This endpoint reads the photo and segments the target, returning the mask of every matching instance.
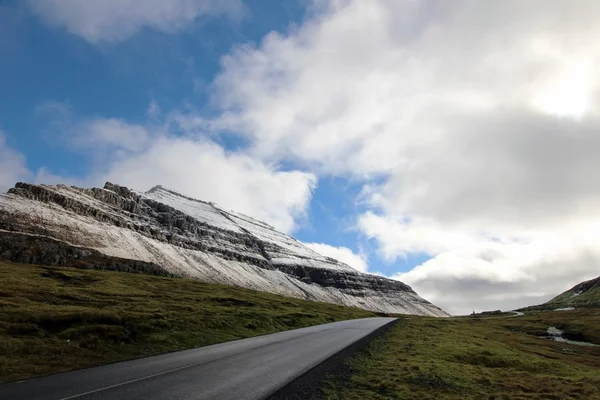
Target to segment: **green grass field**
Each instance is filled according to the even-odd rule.
[[[600,344],[600,309],[532,312],[520,317],[459,318],[437,319],[422,317],[411,317],[403,319],[386,334],[370,343],[366,350],[351,361],[353,372],[351,378],[330,377],[322,387],[329,399],[437,399],[482,399],[489,400],[512,399],[580,399],[587,400],[600,399],[600,347],[586,347],[555,342],[543,338],[548,327],[555,326],[565,330],[566,334],[584,341]]]
[[[556,297],[543,305],[541,307],[552,308],[575,307],[580,308],[584,307],[589,308],[600,308],[600,277],[598,278],[584,282],[565,292]]]
[[[0,383],[42,375],[61,372],[144,356],[206,345],[340,320],[375,316],[372,312],[329,304],[307,301],[234,287],[202,283],[194,280],[158,277],[138,274],[35,266],[0,262]]]

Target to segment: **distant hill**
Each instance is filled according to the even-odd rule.
[[[586,281],[585,281],[562,293],[544,304],[536,306],[528,307],[525,309],[552,309],[573,307],[576,308],[600,308],[600,277]]]
[[[545,304],[559,305],[557,306],[588,307],[600,307],[600,277],[580,283],[569,290],[559,295]]]

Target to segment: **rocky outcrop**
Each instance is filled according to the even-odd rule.
[[[189,198],[159,186],[146,193],[140,193],[108,182],[104,188],[83,189],[75,187],[38,185],[19,183],[5,195],[0,196],[0,229],[5,231],[0,237],[0,256],[16,261],[63,265],[67,263],[86,264],[81,260],[95,260],[90,265],[112,265],[114,269],[193,277],[198,279],[236,285],[310,299],[338,303],[380,311],[445,316],[442,310],[418,296],[411,288],[401,282],[359,272],[336,260],[319,255],[292,238],[277,231],[268,225],[246,216],[222,209],[214,204]]]
[[[48,265],[55,266],[66,266],[83,269],[105,270],[132,273],[140,273],[158,276],[171,277],[177,276],[167,272],[159,266],[152,263],[107,256],[93,249],[78,247],[47,237],[9,232],[0,232],[0,258],[19,263]]]

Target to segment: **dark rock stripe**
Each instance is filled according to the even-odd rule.
[[[140,273],[168,277],[176,277],[159,266],[153,263],[107,256],[93,249],[78,247],[50,238],[7,232],[0,232],[0,259],[21,263],[72,267],[80,269],[106,270],[133,273]]]

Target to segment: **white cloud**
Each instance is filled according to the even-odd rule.
[[[29,179],[32,175],[26,165],[26,160],[24,155],[8,146],[6,142],[6,135],[0,130],[0,193],[4,193],[10,188],[14,186],[15,182]]]
[[[241,0],[114,0],[91,1],[71,0],[27,0],[30,9],[43,20],[52,25],[65,28],[68,32],[82,37],[91,43],[120,41],[128,39],[142,29],[147,28],[169,33],[181,30],[202,16],[227,15],[231,17],[238,18],[244,14],[244,7]]]
[[[71,127],[73,131],[71,137],[73,145],[84,148],[106,149],[115,148],[127,151],[137,151],[142,150],[148,146],[151,139],[151,135],[145,127],[139,125],[131,124],[119,119],[109,118],[93,118],[95,119],[85,120]]]
[[[133,152],[142,150],[148,146],[154,136],[158,135],[161,128],[159,119],[160,113],[158,105],[152,101],[146,113],[154,113],[147,116],[152,120],[145,125],[130,123],[122,119],[116,118],[92,117],[82,117],[75,112],[69,103],[50,101],[38,105],[35,112],[37,117],[46,125],[48,131],[53,139],[65,142],[71,149],[76,150],[92,151],[100,154],[109,150],[118,151]]]
[[[366,256],[362,254],[357,254],[347,247],[336,247],[321,243],[303,243],[309,248],[324,256],[333,258],[344,263],[361,272],[368,272],[368,265]]]
[[[477,245],[479,241],[471,235],[454,230],[446,230],[441,226],[433,221],[421,220],[395,219],[388,215],[384,216],[369,211],[359,216],[357,223],[359,230],[369,238],[377,238],[379,245],[379,250],[384,259],[392,262],[398,257],[404,257],[412,253],[436,254],[454,249],[460,249]]]
[[[246,214],[270,224],[281,231],[289,233],[297,227],[297,221],[303,220],[317,181],[314,175],[299,171],[281,171],[274,167],[253,159],[245,154],[228,152],[219,145],[208,140],[182,137],[170,137],[166,135],[155,138],[146,150],[110,159],[107,169],[96,173],[96,181],[106,180],[142,190],[147,190],[156,185],[160,184],[189,196],[206,201],[213,201],[224,207]]]
[[[86,117],[79,116],[67,105],[59,103],[49,103],[38,107],[38,115],[47,119],[47,125],[53,127],[52,135],[71,149],[87,156],[89,161],[89,170],[83,178],[60,177],[45,169],[38,170],[37,181],[47,183],[74,183],[80,186],[96,186],[108,181],[142,191],[161,185],[196,199],[215,202],[222,206],[248,215],[268,223],[281,231],[289,233],[296,229],[305,217],[317,180],[314,174],[296,170],[282,170],[275,164],[265,163],[240,151],[229,151],[213,140],[211,135],[204,134],[201,127],[197,124],[173,119],[173,113],[168,113],[162,121],[158,114],[144,125],[131,123],[116,118]]]
[[[0,194],[4,193],[18,182],[27,181],[43,184],[69,184],[80,185],[85,181],[82,179],[61,176],[51,173],[46,167],[40,167],[37,171],[33,172],[27,167],[27,161],[25,155],[9,146],[6,141],[6,134],[0,130]]]
[[[451,8],[447,4],[407,1],[351,1],[341,2],[320,2],[321,8],[334,11],[321,13],[287,35],[271,32],[259,46],[243,45],[222,60],[224,69],[216,81],[216,100],[227,112],[221,122],[226,127],[239,131],[256,141],[256,153],[271,157],[292,157],[318,166],[327,171],[361,174],[391,171],[399,167],[410,167],[415,151],[425,151],[452,134],[445,129],[447,123],[466,113],[468,117],[503,107],[517,107],[534,114],[532,107],[546,91],[552,94],[553,100],[540,106],[548,110],[556,108],[556,98],[563,98],[563,106],[585,109],[596,84],[588,66],[598,62],[600,51],[590,39],[597,33],[583,23],[600,5],[590,1],[567,7],[559,2],[534,1],[526,3],[511,1],[490,5],[464,1]],[[578,80],[589,84],[585,89],[573,89],[570,83],[575,73],[582,73]],[[536,19],[525,18],[529,11],[535,11]],[[573,114],[574,110],[564,109],[564,115]]]
[[[508,309],[541,303],[580,282],[598,275],[597,265],[600,260],[600,253],[595,242],[600,232],[600,219],[581,221],[559,229],[534,231],[518,231],[518,236],[491,236],[483,232],[465,231],[458,227],[448,230],[448,226],[436,226],[423,221],[402,221],[369,213],[359,218],[360,229],[369,237],[377,239],[382,258],[391,260],[413,253],[422,253],[430,255],[432,259],[405,273],[398,273],[394,277],[412,286],[423,296],[452,313],[465,314],[473,310]]]
[[[223,69],[216,80],[214,100],[225,112],[215,123],[250,140],[253,154],[267,160],[292,160],[319,173],[365,179],[363,197],[373,209],[358,218],[358,226],[365,235],[378,241],[381,256],[388,260],[416,253],[427,253],[435,258],[401,277],[423,294],[454,311],[471,307],[506,308],[549,297],[581,279],[597,275],[597,253],[583,240],[600,225],[600,187],[594,183],[600,169],[600,95],[598,79],[592,73],[600,67],[599,25],[593,21],[600,10],[598,1],[563,2],[550,0],[490,2],[353,1],[315,0],[312,17],[286,34],[270,33],[257,45],[242,45],[222,59]]]
[[[497,309],[507,310],[534,304],[541,304],[563,291],[582,281],[598,276],[597,266],[600,261],[600,252],[591,238],[577,238],[556,234],[557,235],[536,238],[524,243],[513,243],[494,242],[482,243],[475,247],[449,251],[438,254],[432,259],[406,273],[396,274],[396,278],[418,289],[419,293],[451,313],[458,314],[470,313],[473,308],[479,311]],[[600,225],[595,226],[595,235],[599,233]]]

